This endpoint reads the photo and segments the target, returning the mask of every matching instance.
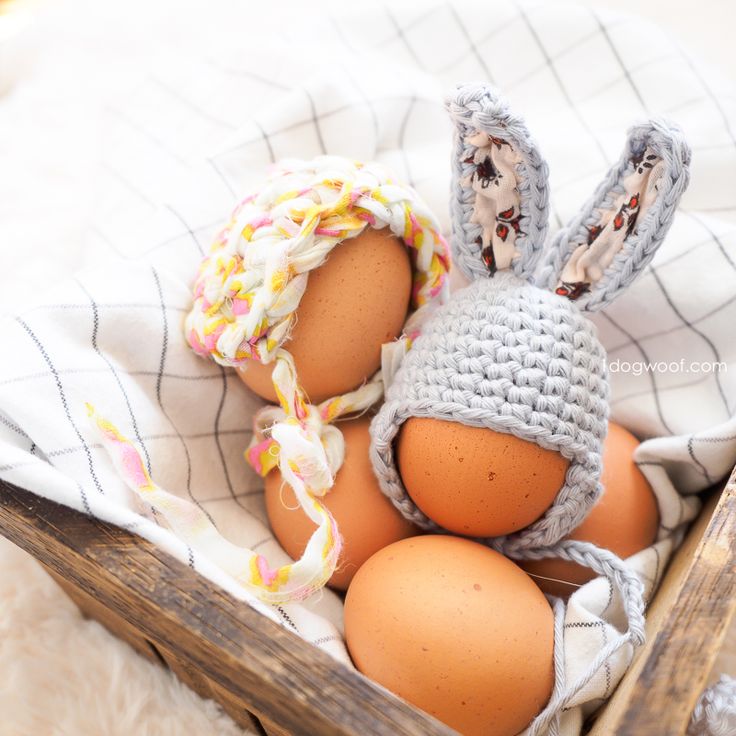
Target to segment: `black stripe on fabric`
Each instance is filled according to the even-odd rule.
[[[103,163],[103,168],[123,185],[128,190],[139,199],[153,209],[156,209],[157,205],[142,191],[138,188],[109,163]]]
[[[517,15],[505,21],[485,35],[474,42],[474,46],[479,54],[479,47],[486,43],[493,38],[507,30],[507,28],[520,20],[520,16]],[[441,75],[447,73],[473,54],[473,50],[469,49],[464,52],[453,60],[442,67],[435,70],[435,74]],[[507,86],[506,89],[511,89],[521,80],[516,80],[513,84]],[[533,73],[539,72],[543,68],[535,69]],[[455,10],[450,5],[450,10]]]
[[[464,37],[470,49],[470,53],[474,56],[487,80],[490,84],[495,84],[494,80],[489,68],[472,39],[469,32],[456,9],[451,3],[447,3],[447,7],[454,19],[461,33]]]
[[[276,162],[276,158],[274,150],[269,136],[266,132],[264,128],[255,120],[253,120],[253,123],[259,132],[262,138],[266,145],[270,161],[272,164]]]
[[[220,380],[220,374],[190,375],[177,374],[164,371],[163,377],[168,379],[188,381],[195,381]],[[50,372],[37,372],[39,373],[28,374],[0,381],[0,386],[47,378],[52,375]],[[84,369],[58,369],[59,375],[82,375],[107,373],[109,369],[103,368],[88,368]],[[157,377],[159,372],[155,371],[139,370],[126,372],[126,375],[133,377],[136,376]]]
[[[736,302],[736,294],[706,313],[691,321],[691,325],[696,325],[719,313],[725,308]],[[639,338],[641,342],[668,335],[683,329],[688,329],[688,324],[681,324],[677,326],[645,335]],[[629,341],[614,346],[607,350],[609,356],[615,352],[628,348],[632,343]],[[700,382],[700,378],[697,381],[680,384],[681,386],[690,385],[694,385],[694,383]]]
[[[99,327],[100,323],[99,318],[99,312],[95,300],[78,278],[75,281],[88,298],[93,312],[93,327],[91,341],[93,349],[106,364],[113,376],[122,395],[127,408],[136,439],[143,452],[145,458],[146,466],[149,476],[152,475],[152,469],[150,457],[146,445],[141,436],[136,418],[128,395],[124,387],[120,377],[112,361],[100,350],[98,342]],[[155,523],[159,524],[159,517],[155,508],[150,506]]]
[[[151,269],[155,282],[161,305],[162,325],[162,344],[159,369],[156,384],[156,396],[159,407],[178,437],[185,454],[187,469],[187,479],[186,486],[188,496],[206,516],[213,526],[217,528],[213,518],[209,513],[194,496],[191,486],[192,470],[191,459],[187,443],[178,428],[174,423],[164,405],[162,399],[162,383],[168,348],[169,333],[168,321],[160,278],[156,269],[152,267]]]
[[[280,604],[276,608],[281,617],[295,632],[300,633],[298,628],[292,619]]]
[[[362,108],[364,103],[360,101],[342,105],[317,116],[318,122],[347,111]],[[275,131],[270,135],[283,135],[305,126],[314,124],[313,118],[309,117],[305,119],[298,120]],[[231,154],[249,146],[261,139],[260,135],[259,137],[242,141],[217,154],[217,158]],[[377,97],[372,102],[383,102],[397,103],[412,100],[411,96],[405,95]],[[422,102],[435,108],[439,105],[436,99],[426,98],[415,95],[414,99],[418,102]],[[256,124],[257,128],[263,133],[263,129]]]
[[[292,88],[288,85],[265,77],[255,72],[244,69],[240,69],[221,65],[216,57],[210,57],[205,59],[205,63],[209,65],[219,72],[230,76],[250,79],[264,85],[275,88],[287,91]]]
[[[565,623],[564,626],[565,629],[572,628],[591,628],[604,627],[606,623],[601,620],[590,622],[575,622]]]
[[[595,11],[591,9],[591,14],[600,29],[601,34],[609,47],[614,57],[618,63],[629,85],[642,107],[645,113],[648,113],[648,108],[640,91],[634,82],[630,71],[624,63],[622,58],[610,35],[608,29]]]
[[[16,317],[16,322],[21,326],[31,339],[38,349],[47,365],[52,373],[59,397],[68,421],[81,444],[87,459],[89,473],[98,492],[102,495],[105,495],[95,470],[92,455],[89,447],[73,418],[70,411],[66,395],[61,380],[51,359],[45,348],[28,324],[20,317]],[[89,506],[83,487],[79,485],[84,505],[87,510]]]
[[[233,130],[237,128],[231,121],[222,119],[213,115],[207,110],[202,108],[185,96],[177,89],[171,86],[160,78],[152,75],[149,79],[173,98],[180,102],[184,106],[195,112],[201,117],[206,120],[217,125]]]
[[[606,700],[611,688],[611,675],[610,658],[605,660],[604,666],[605,668],[605,673],[606,687],[602,698]],[[608,644],[608,637],[606,628],[605,626],[600,629],[603,641],[602,648],[606,647]]]
[[[716,235],[712,228],[700,217],[692,211],[687,210],[683,213],[702,227],[708,234],[713,242],[715,242],[721,253],[728,262],[732,268],[736,271],[736,263],[726,249],[720,237]]]
[[[689,67],[706,92],[708,96],[713,102],[721,117],[726,131],[735,147],[736,145],[736,136],[731,126],[730,119],[720,102],[717,95],[711,89],[690,58],[685,52],[681,50],[681,57]]]
[[[346,66],[343,71],[351,85],[358,93],[368,109],[371,116],[374,133],[375,145],[375,153],[378,152],[380,144],[380,127],[377,113],[375,107],[363,88],[351,73]],[[331,17],[332,23],[336,23],[335,19]],[[344,33],[342,37],[344,41]]]
[[[314,99],[309,91],[305,87],[304,92],[308,100],[311,113],[311,120],[313,124],[318,141],[321,153],[325,155],[327,154],[327,149],[322,134],[318,116]]]
[[[697,385],[706,381],[710,378],[710,374],[707,374],[702,377],[695,380],[663,387],[659,388],[660,393],[663,393]],[[633,392],[620,397],[616,397],[609,402],[610,406],[613,406],[636,397],[648,395],[652,392],[648,389],[647,389]]]
[[[91,342],[93,348],[96,353],[105,363],[112,374],[125,402],[134,432],[137,441],[142,449],[145,459],[146,465],[149,475],[152,473],[151,461],[146,445],[141,436],[136,418],[128,395],[123,385],[118,372],[113,363],[106,354],[101,351],[98,343],[99,327],[100,323],[99,318],[99,312],[95,300],[78,278],[75,281],[88,298],[93,312],[93,328]]]
[[[201,256],[204,256],[205,252],[194,231],[186,221],[170,204],[166,204],[166,209],[173,214],[186,229]]]
[[[313,645],[318,646],[335,641],[342,641],[341,637],[334,635],[324,636],[319,638],[312,641],[311,642]]]
[[[674,303],[668,291],[666,290],[662,281],[654,267],[650,264],[649,269],[659,288],[668,304],[677,317],[696,335],[700,337],[710,348],[717,363],[724,363],[721,359],[719,351],[713,341],[691,323]],[[731,413],[729,407],[727,398],[720,379],[720,371],[715,371],[712,375],[714,378],[726,411],[727,418],[731,419]]]
[[[175,431],[170,433],[164,433],[146,434],[141,436],[144,441],[149,441],[175,439],[181,437],[185,439],[203,439],[215,436],[213,432],[201,432],[186,434],[177,434]],[[52,457],[69,454],[81,451],[84,445],[78,445],[49,451],[47,456]],[[252,435],[252,430],[248,429],[231,429],[219,431],[220,436],[231,435],[243,435],[248,436]],[[103,445],[95,443],[91,443],[87,445],[92,449],[101,449]]]
[[[402,43],[413,60],[420,69],[424,70],[424,67],[415,51],[409,42],[405,34],[404,30],[387,7],[384,6],[383,10],[394,27],[396,33],[396,37],[401,40]],[[430,13],[435,12],[434,8]]]
[[[236,495],[232,483],[229,472],[220,437],[220,421],[227,394],[228,385],[226,372],[223,366],[218,365],[222,379],[222,391],[216,414],[214,425],[214,439],[222,466],[229,492],[238,505],[243,506]]]
[[[0,423],[7,427],[24,438],[30,440],[30,438],[25,431],[5,417],[4,415],[0,414]]]
[[[725,437],[693,437],[694,441],[701,442],[709,443],[713,443],[730,442],[736,440],[736,435],[732,435]]]
[[[713,481],[709,474],[707,469],[703,463],[697,458],[694,452],[693,443],[694,437],[692,436],[688,438],[687,446],[688,454],[696,465],[705,478],[708,483],[712,485]]]
[[[601,155],[606,166],[610,165],[605,149],[593,132],[574,103],[546,48],[543,44],[537,32],[523,8],[514,2],[523,20],[536,44],[557,84],[563,96],[583,129],[589,136],[594,143]]]
[[[167,141],[155,135],[143,125],[133,119],[122,109],[107,105],[106,110],[117,119],[123,122],[133,130],[139,133],[145,138],[154,143],[158,149],[170,156],[185,168],[189,168],[188,162],[178,153],[169,146]]]
[[[613,319],[611,316],[604,311],[599,314],[617,329],[625,335],[638,350],[644,359],[644,363],[651,363],[647,354],[638,340]],[[669,435],[675,434],[666,421],[664,417],[657,385],[652,372],[647,372],[652,387],[655,404],[660,422]]]
[[[228,190],[231,195],[236,199],[237,195],[226,176],[224,174],[220,169],[212,158],[208,158],[207,161],[211,166],[216,173],[219,178],[223,183]]]
[[[407,126],[416,102],[416,98],[412,97],[409,102],[409,105],[402,120],[399,133],[399,146],[404,164],[409,185],[413,188],[417,185],[413,180],[406,147],[405,146],[405,138]]]

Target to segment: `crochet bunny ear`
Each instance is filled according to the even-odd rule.
[[[626,148],[622,156],[575,218],[555,236],[537,278],[538,285],[574,300],[582,310],[595,311],[610,303],[627,288],[650,261],[671,225],[676,208],[689,180],[690,150],[679,129],[666,121],[654,120],[636,126],[629,130]]]
[[[522,120],[510,112],[505,102],[488,86],[476,84],[460,86],[446,102],[447,109],[455,125],[451,202],[453,257],[468,278],[492,276],[498,271],[510,269],[520,278],[531,279],[546,236],[548,220],[548,169]]]

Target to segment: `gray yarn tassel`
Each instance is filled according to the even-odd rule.
[[[587,542],[567,540],[548,548],[527,550],[523,554],[523,559],[535,559],[558,558],[581,564],[610,580],[620,595],[628,623],[628,630],[610,642],[600,650],[583,675],[563,688],[555,687],[550,701],[529,727],[528,736],[539,736],[553,732],[551,727],[558,715],[590,681],[609,658],[625,646],[631,645],[634,649],[645,642],[645,616],[644,587],[638,576],[629,569],[621,559],[609,551]],[[555,670],[557,673],[560,646],[555,636]]]

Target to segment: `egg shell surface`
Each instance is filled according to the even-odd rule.
[[[339,590],[346,590],[356,571],[374,553],[393,542],[418,533],[419,529],[405,519],[382,493],[372,469],[369,457],[370,437],[369,433],[370,417],[363,417],[342,422],[338,425],[343,434],[345,442],[345,459],[335,478],[335,482],[324,498],[324,502],[334,517],[343,540],[343,550],[336,569],[328,584]],[[274,469],[265,478],[265,502],[270,525],[279,543],[293,559],[298,559],[302,554],[315,528],[314,524],[299,507],[293,489],[284,482],[278,469]]]
[[[398,469],[405,488],[420,510],[444,529],[465,536],[480,537],[505,535],[524,528],[542,516],[553,502],[563,483],[570,462],[556,451],[543,448],[531,442],[486,428],[466,426],[457,422],[423,417],[411,417],[402,425],[396,445]]]
[[[587,541],[610,550],[623,559],[627,558],[653,544],[656,539],[659,525],[659,512],[656,498],[648,482],[633,460],[633,453],[639,443],[635,436],[619,425],[610,421],[607,438],[604,443],[602,476],[603,494],[581,525],[569,535],[568,539]],[[521,566],[530,574],[544,592],[566,598],[581,585],[596,577],[596,572],[570,561],[551,559],[519,562]]]
[[[547,703],[553,687],[553,611],[543,594],[519,567],[493,550],[469,540],[441,535],[427,535],[398,541],[375,554],[358,570],[348,591],[345,604],[345,633],[350,655],[360,672],[467,736],[513,736],[523,730]]]
[[[407,247],[386,228],[378,230],[368,226],[359,236],[342,241],[332,250],[323,264],[309,273],[307,286],[296,311],[296,319],[290,335],[283,346],[293,356],[300,385],[313,404],[354,390],[377,371],[381,363],[381,345],[395,339],[401,334],[408,312],[412,288],[412,269]],[[274,403],[277,399],[271,377],[274,365],[252,360],[237,372],[245,384],[258,395]]]

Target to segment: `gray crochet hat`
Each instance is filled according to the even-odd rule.
[[[419,510],[405,490],[395,462],[394,443],[402,424],[411,417],[435,418],[506,433],[558,452],[570,462],[563,485],[547,512],[522,531],[485,541],[507,554],[556,543],[578,526],[600,495],[601,452],[608,421],[608,386],[604,350],[584,313],[602,308],[620,294],[648,264],[670,226],[677,203],[687,184],[690,152],[678,129],[661,120],[650,121],[630,129],[625,151],[575,219],[548,241],[548,170],[525,125],[490,88],[482,85],[461,86],[446,105],[455,126],[451,211],[453,260],[472,281],[429,317],[404,358],[386,392],[386,401],[372,423],[371,459],[383,490],[403,515],[429,531],[439,527]]]

